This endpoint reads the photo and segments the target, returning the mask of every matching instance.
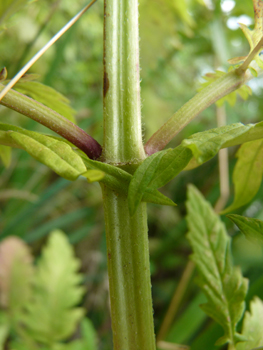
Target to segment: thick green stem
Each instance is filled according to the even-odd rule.
[[[108,263],[113,339],[115,350],[155,350],[155,344],[150,277],[146,204],[141,203],[134,216],[130,216],[127,199],[127,195],[121,195],[102,184],[105,215],[108,258]],[[138,0],[105,0],[104,63],[104,146],[103,153],[104,161],[116,166],[123,165],[133,168],[145,158],[142,140],[140,104],[139,49],[138,20]]]
[[[104,137],[104,155],[108,162],[116,164],[131,162],[136,162],[145,157],[142,141],[141,120],[139,64],[139,45],[138,22],[138,0],[105,0],[105,12],[104,16],[105,20],[104,35]]]
[[[127,201],[127,197],[118,195],[103,185],[103,194],[107,241],[108,267],[110,289],[111,311],[114,346],[114,350],[151,350],[155,349],[155,339],[153,329],[153,318],[150,275],[149,262],[147,219],[146,212],[146,203],[141,203],[135,215],[131,218],[129,212]]]

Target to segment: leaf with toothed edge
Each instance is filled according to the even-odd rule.
[[[262,331],[263,317],[263,303],[261,299],[255,296],[250,303],[250,312],[246,311],[243,322],[242,329],[242,335],[247,337],[247,341],[237,344],[236,350],[258,350],[263,349],[262,345],[263,343],[263,335]]]
[[[79,322],[83,317],[85,313],[84,309],[78,306],[85,292],[84,288],[81,284],[83,277],[79,273],[80,261],[75,258],[73,248],[69,243],[65,234],[61,230],[56,230],[51,233],[48,241],[37,264],[35,277],[33,282],[34,292],[30,302],[26,308],[26,312],[24,316],[24,323],[25,329],[32,339],[48,346],[56,342],[65,340],[73,334]]]
[[[189,186],[188,190],[187,211],[187,219],[189,231],[187,237],[192,247],[193,251],[192,259],[196,264],[199,273],[198,280],[199,285],[207,297],[207,303],[201,306],[206,313],[223,327],[224,331],[224,336],[217,341],[216,345],[222,345],[226,343],[230,343],[234,345],[238,342],[246,340],[244,336],[236,332],[236,326],[243,314],[245,306],[244,302],[248,285],[247,279],[243,278],[240,269],[233,266],[231,259],[230,244],[230,239],[226,232],[225,227],[208,202],[206,202],[200,192],[193,186]]]

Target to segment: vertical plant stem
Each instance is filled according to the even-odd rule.
[[[135,215],[131,218],[128,207],[127,196],[119,195],[102,184],[105,215],[110,291],[111,310],[114,350],[154,350],[155,346],[149,262],[148,239],[146,204],[141,203]],[[116,166],[123,165],[134,167],[145,158],[142,140],[140,103],[139,50],[138,19],[138,0],[105,0],[104,27],[104,144],[103,157],[105,162],[110,163]]]
[[[109,279],[113,338],[115,350],[151,350],[155,349],[155,340],[153,326],[153,318],[149,264],[149,258],[146,213],[146,203],[141,203],[139,208],[134,216],[130,218],[127,202],[127,198],[123,196],[118,196],[112,191],[104,187],[103,190],[106,229]]]
[[[105,12],[104,17],[105,21],[104,32],[104,131],[104,155],[108,162],[117,164],[131,162],[135,162],[145,157],[142,141],[140,99],[139,54],[138,11],[138,0],[105,0]]]

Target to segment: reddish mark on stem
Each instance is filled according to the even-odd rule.
[[[103,93],[104,99],[109,89],[110,84],[109,82],[108,75],[105,69],[105,65],[104,68],[104,72],[103,87]]]

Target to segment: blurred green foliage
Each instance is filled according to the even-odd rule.
[[[246,55],[249,51],[248,44],[240,29],[232,29],[237,22],[247,20],[253,22],[253,5],[251,0],[212,0],[208,1],[142,0],[140,4],[141,84],[144,133],[145,140],[162,125],[165,120],[194,95],[204,74],[220,69],[228,70],[227,58]],[[59,177],[21,150],[14,150],[9,167],[0,166],[0,229],[3,236],[16,235],[31,244],[33,253],[37,258],[47,236],[52,229],[63,229],[74,246],[77,256],[81,259],[86,291],[83,304],[98,333],[100,349],[107,350],[112,349],[109,314],[106,251],[101,195],[99,184],[89,184],[82,177],[72,183]],[[67,97],[76,113],[77,124],[102,143],[103,139],[102,112],[103,4],[99,0],[29,71],[40,75],[39,81],[52,87]],[[186,229],[185,212],[186,185],[193,182],[211,203],[215,204],[219,196],[218,164],[216,157],[197,169],[182,173],[163,189],[164,193],[179,205],[175,208],[148,205],[149,231],[155,323],[157,334],[192,250],[185,238]],[[0,68],[6,65],[10,78],[73,16],[82,8],[84,2],[67,0],[59,1],[46,0],[28,3],[11,17],[5,29],[0,34]],[[219,349],[213,344],[222,334],[222,329],[206,317],[198,306],[204,299],[192,277],[174,321],[167,335],[166,341],[191,345],[191,349]],[[262,254],[253,244],[248,243],[235,226],[226,218],[222,216],[233,239],[234,262],[240,265],[244,276],[251,279],[247,302],[256,294],[263,299]],[[246,102],[239,99],[234,107],[224,104],[228,123],[240,122],[247,123],[261,121],[263,108],[262,79],[250,81],[253,94]],[[170,146],[175,146],[192,133],[216,127],[216,106],[211,106],[181,132]],[[31,130],[46,131],[44,127],[0,106],[0,118],[2,122],[18,125]],[[263,188],[262,184],[253,202],[237,210],[237,214],[263,219]],[[234,156],[236,149],[229,149],[231,177],[236,160]],[[234,6],[230,11],[223,11],[227,4]],[[228,204],[233,201],[233,189]]]

